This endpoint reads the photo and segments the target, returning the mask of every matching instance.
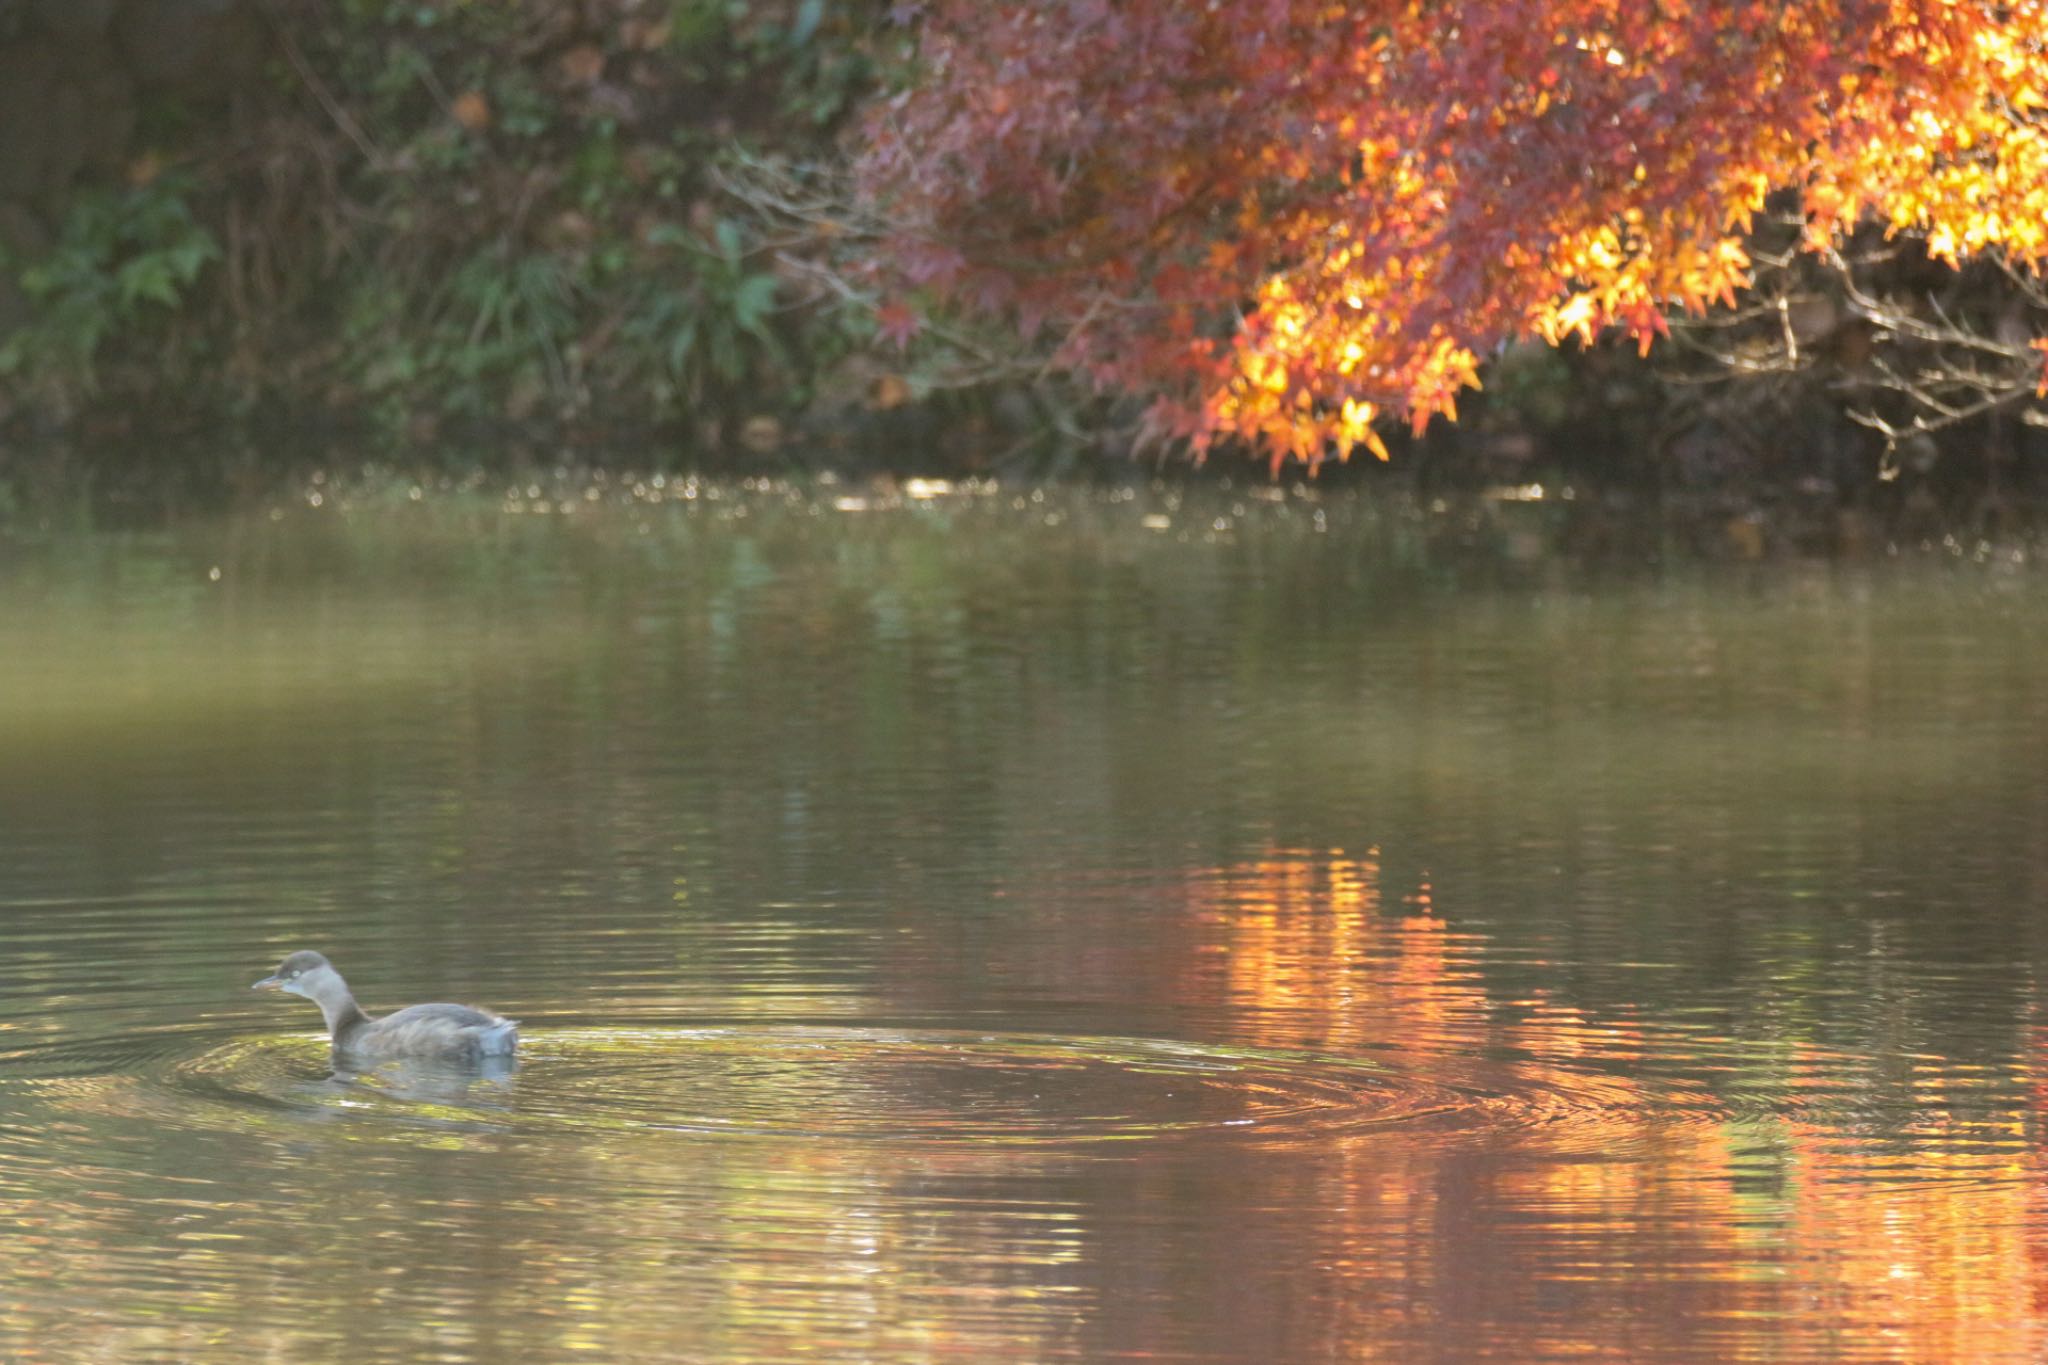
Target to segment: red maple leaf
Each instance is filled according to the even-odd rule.
[[[922,331],[923,319],[914,309],[898,300],[882,303],[875,311],[878,334],[901,351]]]

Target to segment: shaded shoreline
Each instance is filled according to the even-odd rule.
[[[1687,562],[1851,561],[1903,556],[2031,559],[2048,528],[2048,497],[2027,488],[1994,498],[1977,488],[1950,489],[1927,477],[1876,478],[1848,490],[1811,478],[1692,488],[1645,478],[1604,483],[1548,470],[1510,481],[1413,459],[1326,467],[1317,478],[1279,476],[1231,462],[1094,461],[1052,477],[1026,470],[983,472],[936,449],[898,469],[799,465],[787,459],[669,460],[648,449],[500,464],[505,452],[433,452],[409,461],[303,449],[291,455],[169,447],[142,457],[132,445],[99,450],[51,442],[0,448],[0,543],[115,530],[157,530],[233,512],[269,509],[276,515],[350,511],[420,501],[535,517],[653,508],[689,497],[783,500],[857,512],[1034,498],[1132,504],[1133,534],[1224,535],[1247,513],[1375,518],[1416,561],[1519,573],[1558,561],[1618,571]]]

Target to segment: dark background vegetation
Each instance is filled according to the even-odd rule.
[[[1124,404],[1067,389],[1014,339],[936,325],[907,352],[878,337],[860,266],[865,231],[845,203],[843,169],[865,97],[909,76],[913,37],[883,0],[0,0],[0,461],[43,470],[60,447],[63,469],[165,466],[263,480],[293,463],[349,456],[510,467],[635,463],[771,469],[820,465],[876,472],[1118,473],[1130,469]],[[1932,267],[1908,244],[1868,244],[1857,274],[1792,260],[1764,272],[1759,308],[1691,330],[1644,362],[1626,348],[1519,348],[1499,357],[1460,423],[1396,445],[1393,475],[1426,494],[1573,486],[1584,538],[1609,536],[1602,503],[1681,499],[1703,515],[1709,539],[1745,554],[1770,544],[1844,548],[1860,537],[1994,535],[2030,523],[2043,437],[2002,402],[1903,440],[1849,414],[1912,416],[1882,375],[1941,353],[1851,306],[1875,298],[1995,334],[2030,306],[2005,275]]]
[[[277,428],[418,443],[519,433],[552,446],[658,430],[682,452],[741,446],[767,452],[785,443],[784,422],[816,405],[866,335],[866,320],[786,278],[760,225],[715,188],[721,166],[743,159],[819,160],[875,77],[876,4],[493,0],[396,3],[385,0],[0,0],[0,322],[4,417],[12,431],[109,436]]]

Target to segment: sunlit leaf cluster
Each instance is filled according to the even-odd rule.
[[[1392,413],[1419,425],[1454,412],[1485,356],[1513,336],[1590,339],[1612,328],[1648,347],[1671,314],[1732,302],[1751,280],[1746,234],[1771,193],[1796,195],[1816,251],[1868,221],[1920,237],[1945,261],[1998,252],[2026,272],[2048,261],[2048,0],[1486,0],[1482,2],[1255,0],[1204,6],[1165,0],[934,0],[900,7],[922,24],[920,79],[875,115],[863,183],[897,228],[890,254],[906,290],[1016,319],[1028,334],[1053,327],[1061,362],[1107,387],[1154,393],[1152,432],[1203,448],[1225,438],[1310,464],[1380,445],[1373,423]]]

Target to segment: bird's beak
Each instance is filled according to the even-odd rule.
[[[274,974],[252,984],[251,990],[281,990],[284,982],[280,976]]]

